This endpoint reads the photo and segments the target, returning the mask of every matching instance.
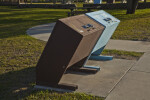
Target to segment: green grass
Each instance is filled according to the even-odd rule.
[[[35,100],[39,100],[43,99],[44,96],[44,99],[51,100],[104,100],[104,98],[94,97],[96,96],[87,95],[83,93],[69,93],[59,94],[54,92],[48,91],[37,91],[39,92],[35,91],[31,94],[31,95],[25,98],[25,100],[27,99],[28,100],[32,100],[30,99]]]
[[[45,42],[38,40],[34,39],[26,34],[26,30],[31,27],[37,25],[49,23],[57,21],[57,19],[67,17],[67,12],[70,10],[53,9],[31,8],[27,8],[19,9],[16,7],[8,7],[0,6],[0,100],[10,100],[23,99],[42,98],[40,99],[49,98],[53,98],[53,97],[57,99],[57,97],[68,98],[73,98],[77,99],[82,96],[83,96],[83,100],[87,100],[87,98],[91,98],[95,99],[95,97],[93,96],[88,95],[80,93],[65,94],[57,93],[56,94],[56,98],[53,93],[54,92],[48,91],[43,91],[43,95],[41,91],[35,91],[33,90],[33,86],[35,83],[35,67],[38,60],[45,45]],[[137,10],[135,15],[127,15],[125,14],[126,10],[106,10],[110,13],[121,20],[121,22],[115,33],[112,38],[116,39],[143,40],[148,41],[150,40],[150,32],[149,28],[150,24],[150,9],[145,9],[141,10]],[[105,50],[103,53],[104,55],[109,54],[115,55],[117,57],[121,56],[122,57],[126,56],[127,59],[134,56],[139,57],[143,54],[140,53],[130,52],[119,51],[113,50]],[[105,98],[100,98],[96,97],[97,99],[102,100]]]
[[[112,12],[111,10],[108,10],[108,12],[115,16],[119,19],[121,20],[121,22],[119,26],[115,32],[112,38],[113,39],[118,39],[131,40],[135,40],[150,41],[150,28],[149,30],[150,22],[150,9],[139,9],[141,10],[136,10],[136,13],[135,14],[131,14],[127,15],[125,13],[127,12],[124,10],[120,11],[116,10]]]
[[[145,53],[141,52],[133,52],[129,51],[131,52],[127,51],[115,50],[113,50],[105,49],[102,53],[102,55],[106,55],[113,56],[115,58],[124,59],[133,60],[137,60]]]

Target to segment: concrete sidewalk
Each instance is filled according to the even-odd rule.
[[[149,46],[150,42],[136,41],[120,40],[111,40],[113,39],[109,40],[109,41],[105,48],[108,49],[114,49],[119,50],[132,51],[141,52],[145,52],[149,51],[150,45]],[[51,23],[49,24],[45,24],[36,26],[31,28],[27,30],[27,34],[37,39],[45,41],[48,41],[50,34],[51,34],[55,24],[57,23]]]
[[[143,56],[137,61],[133,60],[117,59],[113,59],[115,60],[105,62],[103,61],[96,61],[88,60],[87,65],[101,66],[101,71],[100,71],[96,74],[87,74],[72,72],[74,73],[68,73],[63,76],[61,82],[64,83],[64,82],[69,83],[77,84],[79,87],[78,92],[82,92],[98,96],[106,97],[106,100],[149,100],[150,98],[150,47],[150,42],[135,41],[119,40],[110,40],[106,47],[106,49],[112,49],[130,51],[141,52],[145,52]],[[47,24],[36,26],[27,30],[27,34],[35,38],[45,41],[47,41],[52,31],[55,24],[56,23],[51,23],[53,24]]]
[[[140,59],[127,73],[115,87],[109,94],[106,99],[107,100],[149,100],[150,98],[150,52],[146,52]]]

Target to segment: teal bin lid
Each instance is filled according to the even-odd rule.
[[[108,13],[103,10],[100,10],[98,11],[87,13],[86,14],[86,15],[94,20],[99,23],[105,26],[105,27],[110,26],[116,23],[119,23],[121,21],[119,20]]]

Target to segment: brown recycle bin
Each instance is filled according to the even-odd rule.
[[[100,24],[91,19],[85,15],[77,15],[79,16],[75,16],[61,19],[58,20],[50,37],[41,56],[36,67],[36,85],[39,86],[43,86],[55,88],[59,88],[73,90],[77,89],[77,86],[75,85],[63,84],[59,84],[59,82],[64,73],[67,69],[68,68],[84,59],[89,56],[89,55],[93,49],[96,43],[104,29],[104,27]]]

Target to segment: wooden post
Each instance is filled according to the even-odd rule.
[[[10,0],[8,1],[9,5],[12,5],[12,0]]]
[[[18,5],[20,5],[20,0],[18,0]]]
[[[138,1],[140,0],[127,0],[127,14],[134,14],[136,9],[138,5]]]

